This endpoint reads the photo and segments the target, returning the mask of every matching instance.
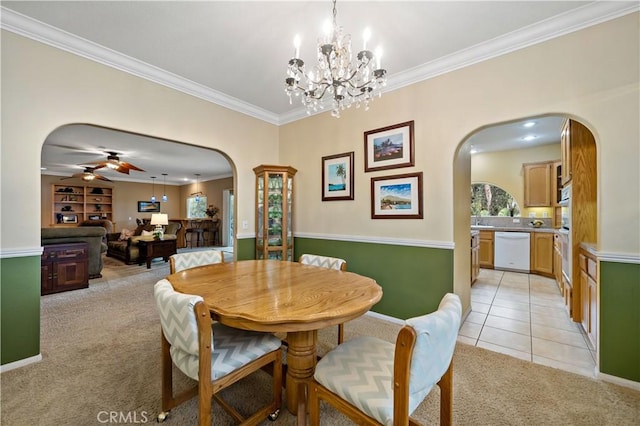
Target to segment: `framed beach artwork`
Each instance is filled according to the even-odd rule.
[[[345,153],[322,157],[322,201],[354,200],[354,151]]]
[[[160,202],[159,202],[138,201],[138,212],[160,212]]]
[[[372,219],[423,219],[423,209],[422,172],[414,173],[390,176],[371,178],[371,215]]]
[[[414,166],[414,121],[408,121],[406,122],[365,132],[364,134],[365,156],[365,172],[397,168]]]

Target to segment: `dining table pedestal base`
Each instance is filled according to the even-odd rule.
[[[287,340],[288,346],[286,360],[287,364],[286,383],[286,405],[288,410],[291,414],[296,415],[298,407],[298,396],[305,397],[304,395],[298,395],[298,391],[300,383],[307,383],[313,376],[317,359],[317,330],[311,330],[309,331],[296,331],[287,333]]]

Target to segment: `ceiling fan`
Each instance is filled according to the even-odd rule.
[[[64,177],[60,179],[62,180],[76,178],[82,179],[84,181],[89,182],[97,179],[106,181],[111,182],[111,180],[105,177],[94,172],[98,167],[85,167],[84,171],[73,174],[71,177]]]
[[[87,164],[96,165],[93,169],[97,169],[105,167],[118,172],[128,174],[130,170],[132,170],[144,172],[144,170],[130,163],[120,160],[117,152],[111,152],[107,151],[108,156],[106,160],[84,163]]]

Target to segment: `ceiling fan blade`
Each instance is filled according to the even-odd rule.
[[[101,180],[109,182],[111,182],[111,180],[101,175],[96,174],[94,173],[95,178]]]
[[[121,166],[118,167],[113,169],[111,169],[118,172],[126,174],[130,174],[128,168]]]
[[[120,166],[122,167],[126,167],[127,169],[144,172],[144,170],[130,163],[124,161],[120,161]]]

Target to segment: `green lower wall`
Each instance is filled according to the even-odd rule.
[[[638,382],[640,382],[640,264],[606,262],[600,261],[600,372]]]
[[[372,308],[375,312],[402,319],[434,311],[443,295],[453,290],[453,250],[381,244],[301,238],[295,238],[295,258],[304,253],[311,253],[346,258],[349,271],[372,277],[382,286],[384,294],[382,300]],[[640,265],[601,261],[600,269],[600,369],[603,373],[633,381],[640,382]],[[40,350],[40,256],[0,259],[0,331],[1,365],[38,355]],[[237,259],[242,260],[255,259],[255,238],[237,239]]]
[[[0,259],[0,331],[1,365],[38,355],[40,350],[40,256],[30,256],[28,257],[21,257]]]
[[[375,312],[401,319],[405,319],[436,310],[441,299],[445,293],[453,291],[453,250],[409,246],[301,238],[295,238],[295,259],[304,253],[310,253],[346,259],[349,271],[368,276],[376,280],[383,289],[383,299],[371,309]]]

